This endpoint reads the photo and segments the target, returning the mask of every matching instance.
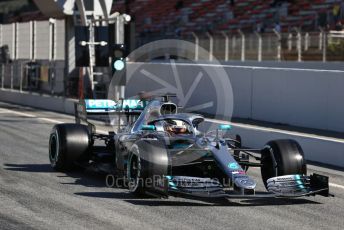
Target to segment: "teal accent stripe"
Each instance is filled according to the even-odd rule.
[[[168,175],[166,176],[165,177],[169,180],[173,179],[171,178],[173,177]]]

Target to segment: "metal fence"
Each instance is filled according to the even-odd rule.
[[[212,55],[219,60],[229,61],[230,60],[239,60],[244,61],[248,60],[261,61],[300,61],[344,61],[344,32],[327,31],[311,32],[302,32],[296,29],[289,33],[280,33],[276,32],[270,33],[256,33],[246,34],[239,30],[236,34],[217,33],[211,34],[210,33],[200,34],[192,33],[192,35],[182,37],[182,39],[192,41],[210,52],[209,61]],[[196,56],[194,57],[197,61],[200,58]]]
[[[68,86],[69,82],[65,82],[64,78],[58,77],[59,76],[63,76],[65,70],[63,66],[59,65],[59,63],[51,63],[41,64],[34,62],[17,61],[8,64],[4,64],[0,65],[0,85],[1,89],[5,89],[14,90],[34,92],[42,94],[48,94],[58,96],[64,96],[69,93]]]
[[[0,26],[0,46],[7,45],[9,50],[9,57],[11,61],[5,64],[0,64],[0,87],[4,89],[27,91],[55,95],[66,95],[75,96],[78,84],[78,79],[67,79],[65,68],[65,48],[66,44],[65,37],[65,24],[64,20],[57,20],[52,19],[44,21],[34,21],[19,23],[4,24]]]

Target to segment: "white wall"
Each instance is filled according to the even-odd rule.
[[[32,33],[31,22],[27,22],[23,23],[17,23],[17,58],[20,59],[31,59],[32,57]]]
[[[25,92],[21,92],[13,90],[14,91],[8,90],[4,90],[0,89],[0,100],[6,102],[23,105],[41,109],[59,112],[61,113],[74,114],[74,103],[78,101],[74,99],[68,99],[60,97],[53,97],[46,95],[42,95],[33,93]]]
[[[38,59],[45,60],[49,59],[49,55],[51,51],[50,48],[50,42],[49,33],[50,35],[49,28],[49,21],[36,21],[35,24],[35,41],[34,45],[35,55],[35,59]]]
[[[234,105],[233,116],[243,118],[251,118],[252,114],[252,88],[253,70],[244,68],[236,68],[234,67],[226,69],[226,71],[230,77],[230,81],[232,85],[234,101]]]
[[[303,149],[306,159],[316,162],[320,162],[324,164],[328,164],[337,166],[342,167],[344,166],[344,141],[341,141],[330,138],[326,138],[316,137],[309,135],[301,135],[297,133],[287,132],[285,133],[273,130],[255,129],[248,127],[236,126],[234,123],[231,133],[240,135],[243,141],[243,145],[253,148],[261,148],[269,141],[279,139],[293,139],[297,141]]]
[[[9,51],[11,59],[13,59],[15,55],[15,42],[14,44],[15,36],[15,28],[14,24],[3,24],[5,25],[1,25],[1,29],[2,45],[8,45],[9,49]]]
[[[55,55],[55,59],[58,60],[64,60],[65,58],[65,21],[63,20],[56,20],[55,29],[55,49],[54,47]]]
[[[295,70],[281,69],[277,70],[265,69],[258,69],[253,71],[253,83],[252,87],[253,91],[252,100],[252,119],[278,123],[282,123],[297,126],[337,131],[344,131],[344,101],[341,99],[344,98],[344,72],[338,71]]]
[[[4,45],[8,45],[12,61],[13,60],[22,59],[29,60],[33,58],[36,60],[49,60],[50,55],[55,52],[55,60],[65,60],[65,20],[55,20],[55,33],[50,33],[50,28],[48,19],[45,21],[34,21],[30,22],[16,23],[0,25],[0,46]],[[54,38],[49,37],[54,34]],[[50,43],[54,40],[54,44]]]
[[[344,132],[344,70],[325,70],[277,67],[264,67],[242,66],[224,65],[223,67],[228,75],[232,85],[234,100],[234,104],[233,117],[244,118],[303,127],[327,130],[340,132]],[[144,64],[141,68],[147,69],[156,75],[164,80],[171,67],[165,64],[153,63],[155,64]],[[199,67],[194,64],[183,64],[179,66],[177,62],[177,69],[183,69],[184,78],[191,78],[184,73],[199,72]],[[135,92],[146,90],[151,90],[152,85],[147,83],[147,78],[143,78],[136,83]],[[135,74],[135,79],[140,79],[140,71],[127,71],[131,74]],[[201,68],[219,68],[222,66],[216,66],[206,65]],[[207,88],[201,88],[202,95],[207,92]],[[129,70],[131,65],[136,65],[128,63]],[[193,100],[197,100],[196,96]]]

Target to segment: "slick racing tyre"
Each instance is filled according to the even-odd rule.
[[[164,184],[164,176],[168,174],[168,168],[169,163],[168,156],[166,148],[164,144],[158,140],[138,140],[132,147],[128,159],[127,169],[127,173],[128,185],[129,191],[137,196],[153,195],[158,197],[167,195],[167,185]]]
[[[280,176],[298,174],[302,175],[306,175],[307,171],[306,163],[302,149],[300,145],[296,141],[287,139],[285,140],[276,140],[268,142],[262,151],[261,162],[262,163],[261,172],[262,177],[265,187],[267,187],[267,180],[270,178]]]
[[[89,132],[87,126],[78,124],[58,124],[53,127],[50,135],[49,144],[49,157],[52,168],[58,171],[67,171],[72,170],[77,168],[75,163],[83,158],[88,157],[89,150],[91,144]]]

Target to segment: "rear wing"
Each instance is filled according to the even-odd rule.
[[[97,116],[104,115],[109,115],[111,114],[118,115],[119,119],[123,115],[127,116],[127,121],[129,121],[131,115],[140,115],[148,102],[135,99],[120,99],[119,101],[115,101],[106,99],[80,99],[80,101],[75,103],[75,121],[78,125],[82,122],[87,124],[90,130],[90,132],[95,133],[96,130],[94,125],[87,120],[89,115]]]

